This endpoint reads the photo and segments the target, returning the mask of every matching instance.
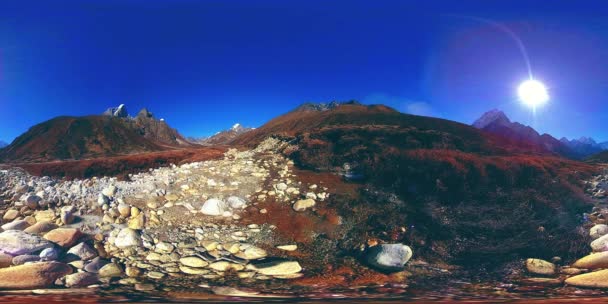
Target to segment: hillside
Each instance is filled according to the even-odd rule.
[[[366,106],[355,104],[345,104],[328,109],[300,108],[276,118],[259,128],[238,137],[233,143],[252,147],[271,135],[286,142],[283,152],[301,168],[322,172],[334,172],[366,186],[358,198],[348,198],[336,204],[340,214],[350,219],[351,237],[363,234],[387,242],[399,241],[419,248],[424,256],[465,263],[474,257],[489,261],[501,261],[507,257],[523,253],[543,257],[558,255],[567,257],[577,255],[585,248],[577,245],[575,228],[578,223],[577,212],[589,207],[583,198],[581,181],[597,170],[591,166],[558,157],[555,153],[533,142],[499,136],[463,124],[441,119],[403,114],[383,105]],[[385,234],[385,231],[399,230],[399,227],[414,227],[403,233]],[[345,248],[356,247],[346,236],[341,246]],[[563,236],[559,241],[546,242],[554,235]],[[509,219],[518,218],[518,225],[512,225]],[[538,227],[542,227],[546,233],[537,233]]]

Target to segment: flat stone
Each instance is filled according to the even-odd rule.
[[[68,287],[83,287],[91,285],[93,285],[99,282],[99,279],[97,274],[85,272],[81,272],[77,273],[71,274],[65,277],[65,286]]]
[[[188,267],[201,268],[205,267],[209,265],[209,263],[202,259],[198,257],[192,257],[185,257],[180,259],[179,262],[183,265],[184,265]]]
[[[297,273],[301,271],[302,269],[300,265],[297,261],[274,261],[260,264],[252,265],[247,266],[252,270],[254,270],[263,275],[276,276],[287,275]]]
[[[239,252],[236,256],[247,260],[252,260],[261,259],[267,257],[267,252],[264,250],[258,247],[254,246],[248,246],[250,247],[246,247],[243,251]],[[242,250],[243,246],[241,246]]]
[[[594,272],[579,275],[568,278],[565,282],[566,284],[578,287],[601,288],[608,288],[608,270],[602,270]]]
[[[43,288],[52,286],[57,279],[71,273],[71,267],[65,264],[56,262],[40,262],[38,263],[32,263],[23,265],[0,269],[0,289],[26,289]]]
[[[556,268],[555,264],[539,259],[527,259],[525,265],[528,272],[534,274],[540,275],[551,276],[556,274]]]
[[[219,261],[217,262],[211,263],[208,267],[216,271],[222,272],[227,271],[231,269],[238,271],[243,270],[245,266],[238,264],[236,264],[225,261]]]
[[[3,221],[6,222],[10,222],[16,219],[20,214],[18,210],[12,209],[10,209],[6,211],[6,212],[3,216]]]
[[[34,215],[35,218],[37,222],[46,222],[44,221],[52,222],[55,218],[55,213],[51,210],[43,210],[41,211],[37,211]]]
[[[189,266],[180,265],[179,268],[180,271],[187,274],[197,275],[201,275],[209,273],[210,271],[206,269],[202,268],[188,267]]]
[[[591,269],[604,268],[608,268],[608,251],[604,251],[606,252],[593,253],[582,258],[576,261],[572,266],[576,268]]]
[[[278,249],[286,251],[294,251],[298,249],[298,246],[294,244],[292,245],[283,245],[277,246],[277,250]]]
[[[2,229],[6,231],[9,230],[19,230],[21,231],[25,229],[30,226],[30,222],[29,224],[26,220],[15,220],[12,222],[8,223],[1,226]]]
[[[0,253],[5,253],[14,256],[23,254],[27,254],[43,250],[44,249],[53,247],[54,244],[38,236],[21,231],[15,230],[10,230],[0,233]]]
[[[165,242],[158,242],[155,247],[155,251],[159,253],[169,253],[173,252],[174,248],[175,248],[172,244]]]
[[[38,221],[38,222],[31,226],[26,228],[24,231],[28,233],[35,234],[40,234],[51,231],[52,230],[57,228],[58,226],[55,224],[49,221]]]
[[[22,265],[29,262],[36,262],[40,261],[40,257],[37,255],[32,255],[26,254],[28,255],[21,255],[17,256],[12,259],[12,263],[15,265]]]
[[[45,234],[43,238],[52,242],[64,248],[68,248],[74,245],[82,236],[82,234],[79,229],[73,228],[59,228],[52,230]]]

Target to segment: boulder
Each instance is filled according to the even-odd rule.
[[[566,284],[578,287],[597,288],[608,288],[608,270],[602,270],[598,271],[574,276],[569,278],[565,282]]]
[[[398,271],[403,270],[404,266],[411,258],[413,254],[412,249],[408,246],[401,244],[382,244],[370,248],[366,251],[365,258],[368,264],[378,269],[386,271]]]
[[[27,254],[39,251],[44,249],[53,247],[53,243],[38,236],[21,231],[15,230],[10,230],[0,233],[0,253],[5,253],[14,256],[23,254]]]
[[[40,262],[38,263],[32,263],[23,265],[0,269],[0,289],[28,289],[43,288],[52,286],[57,279],[71,273],[72,268],[65,264],[56,262]]]
[[[547,261],[546,261],[539,259],[533,259],[531,258],[526,260],[525,265],[528,272],[532,274],[548,276],[552,276],[556,274],[556,265]]]
[[[82,234],[79,229],[71,228],[58,228],[48,232],[44,235],[44,239],[48,240],[64,248],[68,248],[74,245],[82,236]]]
[[[225,202],[218,199],[208,199],[203,205],[201,209],[201,212],[206,215],[216,216],[220,216],[224,214],[225,211],[228,211],[227,205]]]

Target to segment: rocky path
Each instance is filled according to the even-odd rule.
[[[44,177],[34,177],[16,169],[0,170],[0,214],[1,220],[0,245],[0,289],[31,289],[63,286],[73,288],[92,286],[107,287],[118,286],[143,291],[156,290],[165,286],[207,286],[230,280],[258,282],[291,279],[301,277],[305,272],[297,258],[298,245],[295,240],[277,244],[276,227],[268,223],[255,223],[256,214],[264,214],[270,211],[260,207],[267,199],[289,205],[294,212],[306,212],[331,195],[331,190],[318,185],[301,183],[293,173],[293,163],[274,151],[281,142],[268,140],[255,149],[247,151],[229,150],[223,159],[155,169],[145,173],[131,175],[127,182],[105,177],[82,180],[62,181]]]

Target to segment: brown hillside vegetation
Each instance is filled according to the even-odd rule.
[[[413,246],[421,256],[458,261],[494,261],[527,255],[549,258],[556,255],[571,257],[585,250],[582,238],[574,232],[579,222],[578,214],[589,207],[582,194],[582,181],[597,170],[593,166],[557,157],[543,149],[530,143],[509,141],[466,125],[440,119],[403,114],[383,106],[342,105],[332,110],[322,111],[295,111],[274,119],[263,126],[236,139],[234,143],[252,146],[267,136],[281,137],[293,145],[284,151],[302,168],[322,172],[333,172],[361,178],[369,187],[364,186],[359,199],[337,200],[336,205],[341,215],[350,221],[344,225],[351,227],[350,234],[338,244],[344,248],[356,248],[358,239],[363,235],[389,242],[400,241]]]

